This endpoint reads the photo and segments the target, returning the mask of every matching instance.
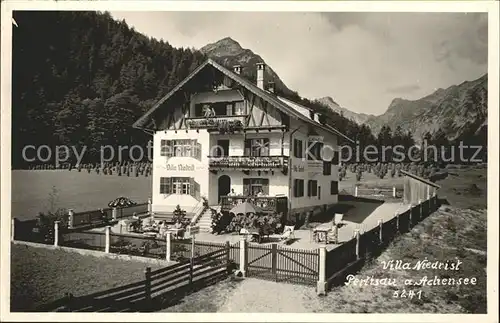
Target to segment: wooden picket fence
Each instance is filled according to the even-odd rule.
[[[186,295],[228,277],[236,267],[230,259],[230,247],[210,252],[185,262],[180,262],[174,265],[153,271],[148,266],[144,273],[146,279],[88,295],[76,296],[71,293],[67,293],[62,298],[41,306],[34,311],[39,312],[48,312],[52,311],[65,312],[148,312],[167,307]]]
[[[386,248],[388,244],[396,238],[399,234],[403,234],[410,231],[413,227],[432,213],[439,207],[436,195],[409,209],[385,222],[380,222],[379,225],[365,232],[357,234],[354,238],[327,252],[326,253],[325,276],[329,285],[336,282],[343,282],[343,278],[347,273],[351,272],[368,260],[376,257]]]

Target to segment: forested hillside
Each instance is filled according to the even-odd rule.
[[[97,161],[100,147],[104,145],[145,145],[150,138],[147,134],[132,128],[132,124],[160,97],[184,78],[197,66],[206,59],[201,52],[189,49],[175,48],[165,42],[150,39],[128,27],[125,23],[114,21],[108,13],[82,12],[19,12],[14,12],[14,18],[18,26],[13,26],[13,83],[12,88],[13,144],[12,151],[14,168],[23,167],[22,150],[26,145],[48,145],[52,148],[57,144],[87,146],[86,161]]]

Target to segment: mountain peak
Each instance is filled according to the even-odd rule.
[[[213,43],[208,44],[200,49],[204,53],[209,55],[222,56],[233,55],[237,55],[244,50],[239,43],[230,37],[225,37]]]

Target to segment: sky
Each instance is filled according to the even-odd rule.
[[[124,20],[137,31],[149,36],[169,42],[173,46],[198,48],[226,37],[230,37],[260,56],[280,77],[289,88],[310,99],[330,96],[343,107],[355,112],[379,115],[385,112],[394,98],[414,100],[430,94],[437,89],[479,78],[487,72],[488,40],[487,31],[487,13],[373,13],[257,12],[111,12],[114,19]]]

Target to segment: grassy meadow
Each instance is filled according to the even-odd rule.
[[[52,203],[55,208],[73,208],[75,212],[105,208],[112,199],[121,196],[126,196],[137,202],[146,202],[151,195],[152,183],[152,177],[132,177],[112,175],[105,175],[93,173],[79,172],[75,169],[71,171],[65,170],[45,170],[41,171],[19,170],[12,171],[12,206],[11,215],[22,220],[33,219],[41,212],[49,210]]]

